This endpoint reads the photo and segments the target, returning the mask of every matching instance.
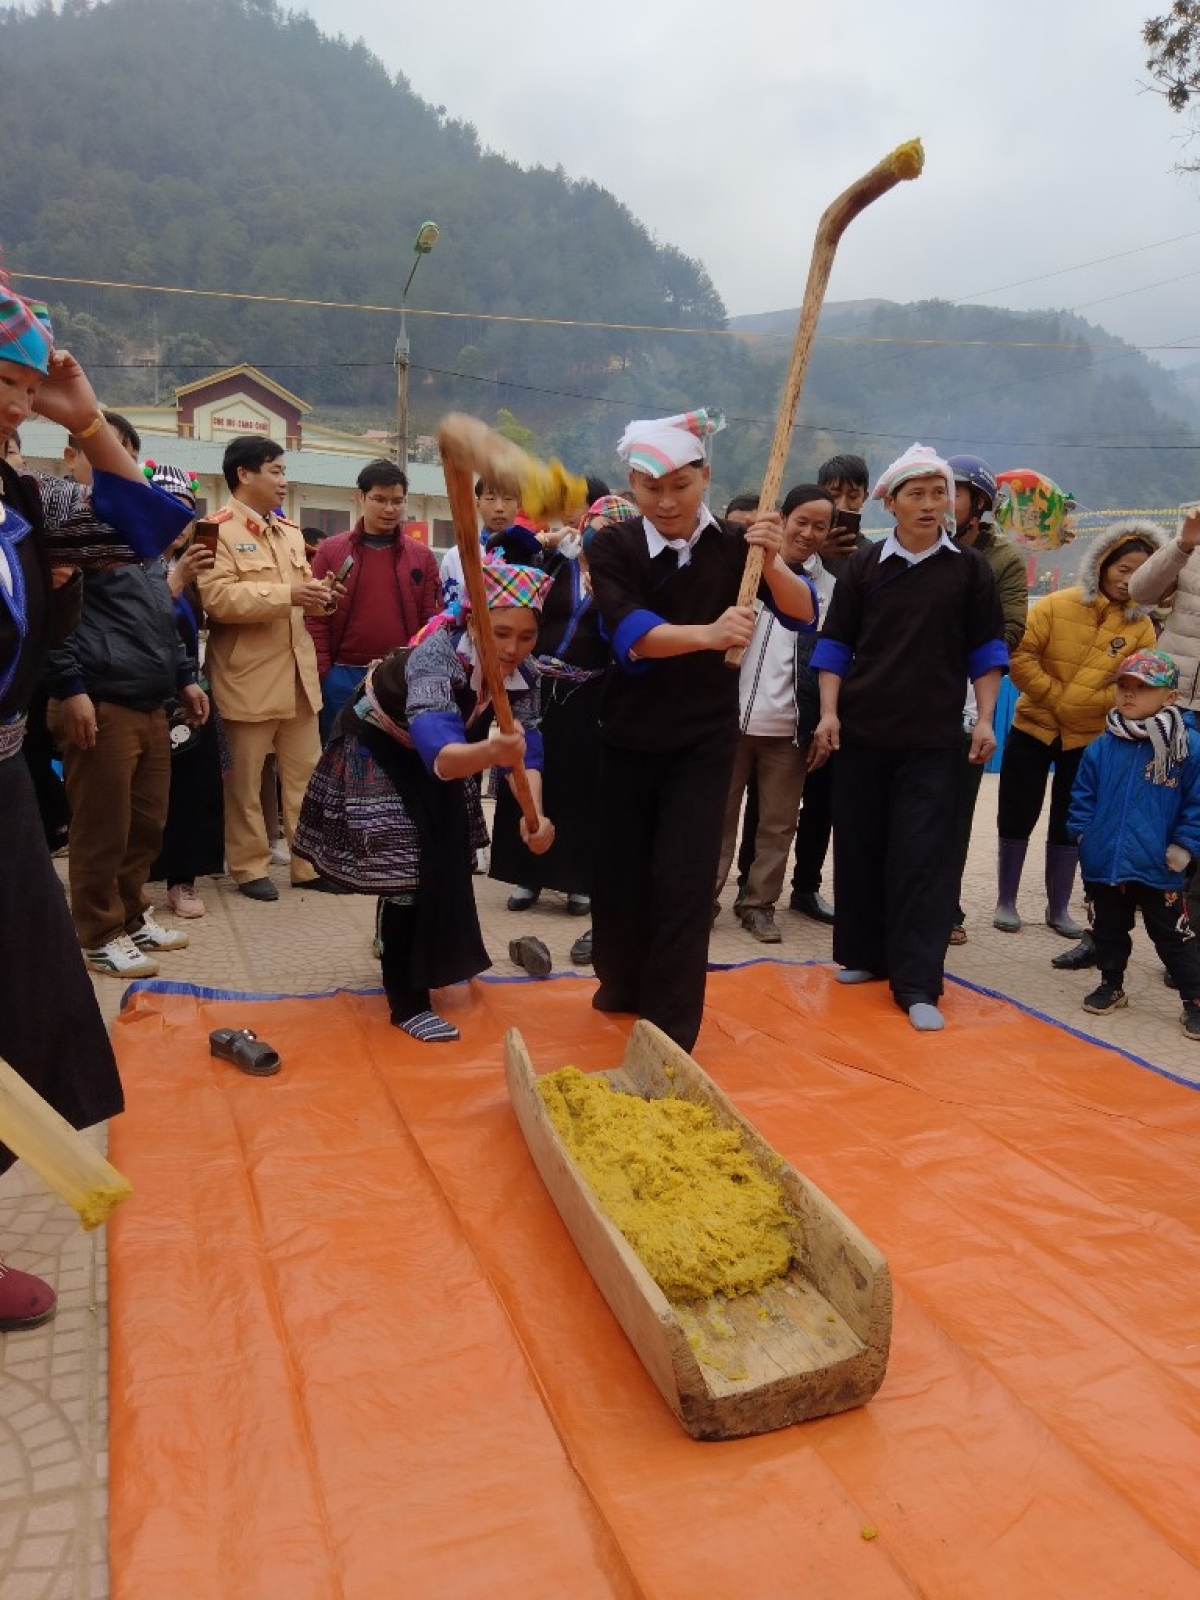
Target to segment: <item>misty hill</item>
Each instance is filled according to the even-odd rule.
[[[731,316],[727,325],[732,329],[757,335],[783,337],[790,343],[795,335],[799,317],[799,307],[788,309]],[[884,299],[872,298],[852,301],[826,302],[821,313],[826,322],[861,318],[881,309],[895,309],[897,303]]]
[[[715,442],[715,499],[755,484],[763,471],[797,313],[788,310],[726,324],[725,310],[703,266],[658,240],[607,190],[544,168],[525,169],[482,146],[462,107],[433,107],[360,44],[324,37],[312,22],[266,0],[64,0],[60,9],[0,10],[1,241],[10,268],[74,277],[396,307],[412,261],[411,241],[427,216],[438,220],[443,237],[415,279],[409,307],[461,315],[411,318],[413,433],[429,431],[440,411],[457,406],[491,419],[505,407],[533,441],[581,467],[615,474],[613,443],[628,418],[707,404],[723,406],[731,425]],[[786,479],[807,478],[830,452],[855,449],[877,470],[914,439],[1052,473],[1086,505],[1164,505],[1197,497],[1198,393],[1098,328],[1066,313],[1022,313],[932,302],[909,307],[874,298],[825,308]],[[209,370],[248,360],[315,404],[322,422],[385,429],[393,419],[396,315],[26,282],[49,298],[62,331],[113,402],[150,399]],[[554,319],[696,332],[553,326]],[[485,321],[485,314],[541,321]]]
[[[443,239],[414,282],[413,307],[674,326],[721,326],[725,311],[703,268],[668,245],[659,245],[616,199],[598,186],[543,169],[526,170],[481,147],[473,126],[424,101],[362,46],[322,36],[311,19],[282,12],[269,0],[66,0],[61,10],[0,11],[0,57],[5,65],[0,107],[0,214],[8,265],[62,275],[396,306],[413,260],[411,243],[426,217],[439,221]],[[251,360],[315,401],[379,401],[389,392],[396,317],[103,292],[58,291],[46,284],[47,294],[95,317],[116,335],[149,343],[151,310],[173,369],[210,357]],[[629,339],[550,329],[533,345],[515,327],[456,320],[417,322],[423,364],[536,382],[624,358]]]
[[[1048,473],[1087,505],[1166,505],[1200,492],[1200,477],[1193,466],[1200,406],[1196,391],[1107,331],[1067,311],[1023,312],[934,301],[905,305],[877,300],[828,304],[823,310],[801,418],[818,418],[841,438],[853,427],[866,457],[881,465],[915,437],[944,451],[982,454],[998,469],[1029,465]],[[763,317],[731,319],[730,330],[758,334],[762,360],[769,360],[763,325],[776,332],[780,348],[791,348],[799,311],[785,311]]]

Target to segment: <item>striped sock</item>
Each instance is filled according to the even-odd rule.
[[[460,1031],[431,1010],[425,1010],[405,1020],[393,1024],[420,1042],[453,1042],[460,1038]]]

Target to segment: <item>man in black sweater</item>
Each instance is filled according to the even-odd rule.
[[[702,502],[710,476],[702,442],[724,422],[700,411],[660,421],[631,423],[617,448],[630,467],[630,484],[640,517],[599,529],[589,548],[593,597],[617,659],[602,700],[599,832],[593,891],[593,959],[600,986],[593,1003],[599,1010],[636,1013],[652,1021],[686,1050],[691,1050],[702,1021],[713,888],[717,872],[724,811],[738,734],[739,676],[724,663],[725,650],[750,643],[754,610],[736,605],[748,544],[763,547],[764,565],[760,596],[789,626],[815,626],[816,600],[808,580],[791,572],[780,559],[781,521],[777,513],[762,515],[745,531],[718,521]]]
[[[962,709],[967,680],[975,683],[978,715],[968,759],[982,765],[995,749],[993,715],[1002,669],[1007,663],[1002,610],[994,577],[982,556],[953,542],[954,480],[948,465],[929,449],[916,444],[884,473],[874,493],[897,520],[888,539],[855,551],[841,572],[812,662],[819,671],[822,715],[813,740],[817,762],[839,751],[834,790],[836,903],[833,952],[843,983],[888,979],[896,1001],[919,1031],[939,1031],[944,956],[954,915],[957,878],[953,845],[961,767]]]

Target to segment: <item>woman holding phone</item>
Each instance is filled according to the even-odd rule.
[[[166,879],[168,903],[177,916],[188,920],[204,916],[206,908],[196,888],[196,878],[224,872],[224,830],[221,745],[218,709],[212,704],[209,720],[201,727],[190,727],[169,710],[171,746],[171,779],[168,811],[160,854],[151,871],[151,880]],[[168,582],[173,599],[176,628],[187,650],[199,660],[199,640],[204,618],[197,585],[198,576],[212,568],[220,525],[200,520],[186,528],[168,552]],[[175,468],[154,468],[150,480],[181,498],[195,497],[190,487],[168,480]],[[208,690],[201,665],[201,684]]]

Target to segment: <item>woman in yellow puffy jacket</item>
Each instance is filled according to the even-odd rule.
[[[1069,903],[1078,861],[1077,847],[1065,829],[1073,782],[1086,745],[1103,731],[1114,696],[1115,671],[1126,655],[1155,646],[1155,629],[1145,609],[1129,602],[1129,577],[1164,543],[1163,531],[1150,522],[1127,519],[1097,537],[1081,563],[1078,584],[1043,598],[1030,609],[1025,635],[1011,657],[1010,676],[1021,692],[1004,750],[1000,778],[998,820],[999,836],[998,899],[993,926],[1009,933],[1021,929],[1016,900],[1028,842],[1041,811],[1050,769],[1054,769],[1046,850],[1047,924],[1064,938],[1079,939],[1083,930],[1069,918]]]

